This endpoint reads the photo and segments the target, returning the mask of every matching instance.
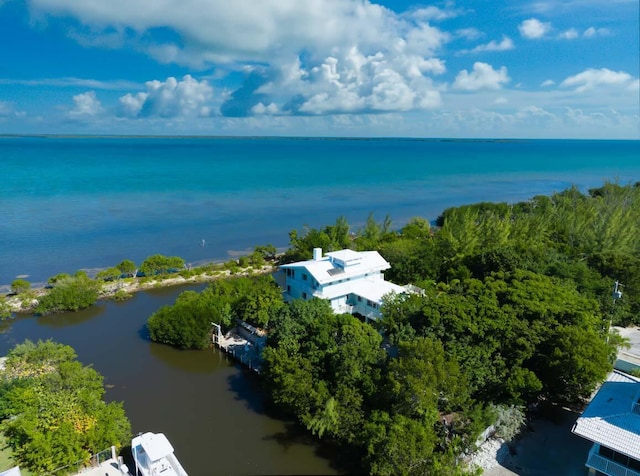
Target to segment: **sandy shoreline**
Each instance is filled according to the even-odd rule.
[[[160,277],[151,279],[142,277],[118,279],[114,281],[102,283],[98,300],[112,299],[118,294],[124,293],[129,294],[150,289],[156,289],[185,284],[193,284],[211,282],[223,278],[234,276],[244,276],[266,274],[277,270],[275,265],[266,264],[260,268],[242,268],[233,272],[227,269],[218,269],[211,271],[205,267],[192,269],[196,272],[201,268],[203,273],[198,273],[188,277],[173,274],[165,277]],[[29,313],[34,311],[38,304],[40,298],[46,295],[50,290],[43,285],[29,289],[28,299],[24,295],[4,294],[11,313]]]

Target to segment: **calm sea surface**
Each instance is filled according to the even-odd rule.
[[[516,201],[561,190],[573,184],[584,189],[617,179],[622,183],[640,181],[640,141],[450,141],[386,139],[376,140],[248,138],[30,138],[0,138],[0,286],[9,283],[17,276],[26,274],[31,282],[40,282],[57,273],[112,266],[127,258],[139,263],[150,254],[178,255],[190,262],[225,259],[260,244],[287,245],[290,229],[331,223],[341,214],[357,229],[372,211],[380,221],[388,213],[398,228],[414,215],[435,219],[446,207],[485,200]]]

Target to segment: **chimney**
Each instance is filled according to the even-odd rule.
[[[314,248],[313,251],[313,260],[316,261],[320,261],[322,258],[322,248]]]

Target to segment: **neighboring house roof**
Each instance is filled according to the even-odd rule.
[[[633,411],[640,395],[640,379],[618,372],[614,371],[593,398],[581,416],[577,420],[572,431],[573,433],[600,444],[635,459],[640,461],[640,414]]]
[[[303,261],[282,265],[281,268],[305,268],[317,282],[324,285],[329,283],[356,276],[364,275],[365,273],[382,271],[390,268],[390,264],[376,251],[368,251],[358,252],[348,249],[338,251],[330,252],[320,259]]]

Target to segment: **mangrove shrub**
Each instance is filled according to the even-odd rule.
[[[38,314],[47,314],[65,311],[75,311],[89,307],[97,301],[100,287],[100,283],[83,275],[76,276],[57,281],[54,287],[45,295],[41,297],[35,311]]]

